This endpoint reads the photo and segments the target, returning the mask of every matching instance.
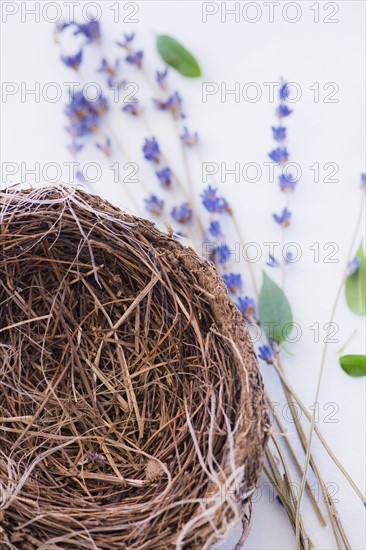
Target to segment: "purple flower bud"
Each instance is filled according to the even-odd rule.
[[[126,55],[125,59],[127,63],[134,65],[139,68],[143,67],[142,66],[143,55],[143,51],[137,51],[135,52],[131,52]]]
[[[61,56],[61,59],[66,66],[73,69],[77,71],[82,61],[82,57],[83,53],[81,49],[77,54],[69,56]]]
[[[87,23],[83,24],[79,24],[75,22],[72,24],[76,25],[76,30],[73,35],[76,35],[80,34],[84,35],[89,43],[94,42],[98,42],[100,39],[100,23],[96,20],[92,20]]]
[[[258,357],[264,361],[268,364],[272,364],[274,360],[274,359],[271,348],[269,346],[265,345],[260,347],[259,346],[259,350]]]
[[[201,195],[202,201],[203,204],[208,211],[212,213],[218,213],[227,212],[232,213],[229,205],[225,198],[217,196],[217,189],[209,185],[203,192]]]
[[[224,274],[223,277],[225,283],[228,289],[233,295],[242,289],[242,281],[241,274],[227,273],[229,274]]]
[[[107,136],[106,135],[104,143],[96,143],[96,147],[106,156],[109,157],[111,153],[111,141],[109,137]]]
[[[122,107],[122,111],[133,116],[137,116],[141,114],[141,109],[138,102],[134,103],[128,103]]]
[[[224,243],[223,243],[217,247],[215,251],[215,257],[217,260],[219,264],[224,265],[229,261],[231,254],[231,252],[228,246]]]
[[[165,167],[160,170],[155,172],[163,188],[170,188],[172,183],[172,172],[170,168],[169,167]]]
[[[275,268],[280,266],[280,263],[275,259],[273,255],[269,254],[269,259],[267,263],[266,261],[266,266],[267,264],[270,268],[271,267]]]
[[[284,100],[288,99],[289,95],[289,88],[288,83],[284,82],[283,82],[279,90],[279,96],[280,100]]]
[[[255,314],[256,307],[255,306],[255,301],[247,296],[243,297],[239,297],[237,302],[236,304],[239,310],[243,315],[249,319],[253,319]]]
[[[361,173],[361,188],[366,188],[366,173]]]
[[[212,221],[209,226],[209,231],[213,237],[218,237],[222,236],[222,232],[220,222],[218,221]]]
[[[174,207],[171,213],[171,214],[175,221],[176,221],[183,224],[190,222],[192,218],[192,211],[188,203],[184,203],[178,207]]]
[[[155,162],[159,162],[161,154],[157,140],[153,137],[150,139],[146,138],[142,149],[146,160]]]
[[[193,146],[197,144],[198,143],[198,139],[199,137],[197,132],[191,133],[189,132],[188,128],[184,125],[184,130],[181,136],[181,139],[184,144],[188,146]]]
[[[146,210],[151,214],[155,216],[160,216],[163,210],[164,206],[164,201],[159,199],[156,195],[152,194],[149,198],[145,198],[144,201]]]
[[[354,275],[358,270],[359,267],[361,263],[360,259],[356,256],[349,262],[347,269],[347,275],[350,276]]]
[[[295,178],[292,174],[281,174],[279,177],[279,182],[280,188],[282,192],[292,192],[294,191],[297,184],[297,180]]]
[[[157,70],[156,73],[156,81],[161,88],[164,88],[166,84],[166,81],[165,83],[168,73],[168,69],[167,67],[162,71]]]
[[[278,147],[278,148],[271,151],[268,156],[272,160],[277,163],[282,164],[286,163],[288,160],[289,155],[287,149],[285,148]]]
[[[275,213],[272,214],[274,220],[280,225],[285,228],[289,226],[290,223],[291,213],[287,208],[284,208],[279,216]]]
[[[275,141],[281,142],[285,140],[286,138],[286,128],[282,126],[278,126],[280,127],[272,127],[273,137]]]
[[[289,116],[293,111],[289,109],[287,105],[280,104],[282,105],[279,105],[276,111],[276,113],[279,118],[283,118]]]
[[[67,147],[69,151],[73,157],[76,157],[77,155],[84,146],[82,143],[79,143],[75,141],[77,140],[73,140]]]
[[[161,110],[168,111],[177,119],[180,118],[186,118],[182,111],[182,99],[178,91],[176,91],[164,101],[160,100],[154,99],[154,102],[157,108]]]

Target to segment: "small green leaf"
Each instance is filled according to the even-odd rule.
[[[160,55],[164,62],[175,69],[184,76],[191,77],[201,77],[201,71],[198,63],[192,54],[188,51],[178,42],[173,38],[167,35],[157,35],[157,48]]]
[[[341,367],[349,376],[356,377],[366,376],[366,355],[345,355],[341,357],[340,356],[339,360]]]
[[[354,274],[347,277],[345,285],[345,292],[347,304],[353,313],[360,315],[364,315],[366,312],[366,260],[363,249],[362,241],[356,255],[359,259],[361,263],[357,270]]]
[[[292,329],[292,313],[290,305],[282,289],[263,271],[263,284],[260,293],[258,307],[260,323],[268,337],[274,340],[279,344],[283,342]]]

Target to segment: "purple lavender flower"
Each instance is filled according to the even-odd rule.
[[[269,254],[269,259],[267,263],[266,261],[266,265],[270,266],[268,267],[273,267],[273,268],[281,266],[280,265],[280,263],[275,259],[273,255]]]
[[[290,251],[286,251],[286,256],[284,260],[285,262],[285,264],[292,263],[294,259],[294,254]]]
[[[131,52],[126,55],[125,59],[127,63],[134,65],[139,68],[143,67],[142,66],[143,55],[143,51],[137,51],[135,52]]]
[[[161,154],[157,140],[153,137],[150,139],[146,138],[143,147],[143,151],[145,159],[149,161],[155,162],[159,162]]]
[[[279,216],[275,213],[272,214],[274,220],[280,225],[285,228],[289,226],[290,223],[291,213],[287,208],[284,208]]]
[[[230,258],[231,254],[231,252],[227,244],[223,243],[217,247],[215,251],[215,256],[219,264],[224,265],[227,263]]]
[[[171,214],[175,221],[176,221],[183,224],[188,223],[192,218],[192,211],[188,203],[183,203],[179,206],[173,208]]]
[[[361,173],[361,188],[366,188],[366,173]]]
[[[255,314],[255,308],[256,310],[255,301],[247,296],[246,296],[244,297],[239,297],[237,302],[236,304],[239,310],[245,317],[249,318],[253,318]]]
[[[106,156],[109,157],[111,153],[111,141],[109,137],[107,136],[106,135],[104,143],[96,143],[96,147]]]
[[[87,182],[86,181],[86,180],[81,170],[77,170],[75,174],[76,179],[80,182],[83,183]]]
[[[71,22],[68,22],[62,21],[64,22],[60,22],[56,23],[56,32],[63,32],[63,30],[67,28],[71,25],[75,23]]]
[[[218,237],[222,236],[222,232],[220,222],[218,221],[212,221],[209,226],[209,230],[210,234],[214,237]]]
[[[297,182],[297,181],[293,175],[289,174],[281,174],[279,177],[279,182],[280,188],[282,192],[293,192],[295,189]]]
[[[228,289],[233,295],[242,289],[242,281],[241,274],[235,274],[231,272],[232,273],[224,274],[223,277],[224,281]]]
[[[156,174],[163,188],[170,188],[172,183],[172,170],[167,166],[158,171],[156,171]]]
[[[98,72],[106,74],[108,78],[107,81],[109,86],[111,87],[115,84],[115,79],[119,65],[119,61],[118,58],[115,62],[114,66],[112,66],[104,57],[101,61],[101,65],[97,71]]]
[[[279,127],[272,127],[273,137],[275,141],[281,142],[285,140],[286,138],[286,128],[282,126],[277,126]]]
[[[274,360],[271,348],[269,346],[265,345],[260,347],[259,348],[259,352],[258,357],[264,361],[268,364],[272,364]]]
[[[276,113],[279,118],[283,118],[289,116],[293,111],[289,109],[287,105],[281,104],[277,107]]]
[[[176,119],[181,118],[186,118],[182,111],[182,99],[178,91],[176,91],[164,101],[162,100],[154,99],[154,102],[158,109],[170,112]]]
[[[66,22],[58,22],[56,25],[56,33],[60,33],[64,31],[67,27],[73,26],[77,28],[74,32],[74,35],[82,34],[87,39],[87,43],[96,42],[100,41],[100,23],[96,20],[92,20],[84,24],[80,24],[74,21]]]
[[[164,206],[164,201],[159,199],[156,195],[152,194],[151,194],[149,198],[145,198],[144,201],[146,210],[151,214],[155,216],[160,216],[163,210]]]
[[[115,75],[119,65],[119,61],[118,58],[115,62],[114,68],[106,59],[107,58],[102,58],[101,62],[101,66],[97,69],[97,72],[104,73],[108,75]]]
[[[288,99],[289,95],[289,90],[288,83],[284,82],[283,82],[279,90],[279,96],[280,100],[284,100]]]
[[[134,103],[128,103],[122,107],[122,111],[133,116],[137,116],[141,114],[141,109],[139,106],[138,102]]]
[[[102,93],[97,99],[89,102],[91,104],[93,111],[96,115],[101,116],[108,110],[108,106],[107,99],[103,97]]]
[[[230,213],[231,210],[225,198],[217,196],[217,189],[209,185],[203,192],[200,196],[201,196],[203,204],[208,211],[212,213],[221,213],[225,211]]]
[[[108,104],[106,99],[102,95],[95,101],[90,101],[84,97],[82,90],[79,90],[74,93],[70,102],[66,107],[64,111],[69,120],[70,124],[68,128],[69,133],[74,137],[81,137],[88,134],[93,133],[98,129],[101,116],[108,110]]]
[[[283,148],[279,147],[278,148],[271,151],[268,156],[272,160],[277,163],[282,164],[286,163],[288,160],[289,155],[287,150],[286,147]]]
[[[76,140],[73,140],[67,147],[70,153],[73,157],[76,157],[77,155],[83,147],[84,145],[81,143],[76,142]]]
[[[157,70],[156,73],[156,81],[159,86],[164,89],[166,85],[166,81],[165,83],[168,73],[168,69],[167,67],[162,71]]]
[[[191,133],[190,133],[188,129],[185,125],[183,131],[183,132],[180,137],[183,143],[188,146],[193,146],[197,144],[198,142],[199,137],[197,132]]]
[[[64,64],[68,67],[73,69],[77,71],[82,61],[82,59],[83,53],[81,49],[79,52],[73,55],[67,56],[61,56],[61,59]]]
[[[79,24],[75,22],[72,23],[77,27],[73,35],[83,34],[86,38],[88,43],[94,42],[98,42],[100,39],[100,23],[96,20],[92,20],[87,23],[83,24]]]
[[[360,263],[360,259],[356,256],[349,262],[347,270],[347,275],[350,276],[354,275],[357,272],[361,262]]]
[[[122,42],[117,41],[116,44],[121,47],[126,49],[130,49],[131,46],[130,45],[134,39],[135,38],[135,34],[134,32],[130,33],[131,34],[125,33],[123,35],[125,40],[126,41]]]

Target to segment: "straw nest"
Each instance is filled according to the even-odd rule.
[[[250,519],[250,499],[262,467],[263,449],[270,434],[262,383],[253,349],[241,315],[232,303],[214,267],[146,220],[128,215],[103,200],[70,187],[58,186],[24,190],[13,188],[0,193],[0,534],[1,548],[42,549],[206,549],[230,527],[243,519],[245,529]]]

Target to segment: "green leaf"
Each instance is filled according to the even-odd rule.
[[[366,355],[345,355],[341,357],[340,356],[339,360],[341,367],[349,376],[356,377],[366,376]]]
[[[362,241],[356,255],[359,259],[361,263],[357,270],[354,274],[347,277],[345,285],[345,292],[347,304],[353,313],[360,315],[364,315],[366,312],[366,260],[363,249]]]
[[[157,48],[160,55],[164,62],[175,69],[184,76],[191,77],[201,77],[201,71],[198,63],[192,54],[188,51],[178,42],[173,38],[167,35],[157,35]]]
[[[263,271],[263,284],[260,293],[258,307],[260,323],[268,337],[274,340],[279,344],[283,342],[292,329],[292,313],[290,305],[282,289]]]

